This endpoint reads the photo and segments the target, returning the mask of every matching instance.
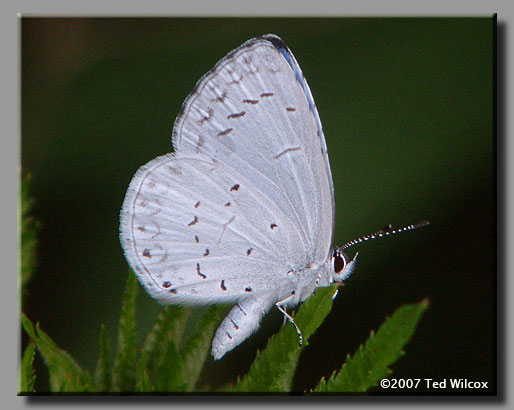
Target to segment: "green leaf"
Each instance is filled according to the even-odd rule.
[[[30,186],[32,178],[29,174],[22,178],[20,192],[18,198],[18,215],[19,223],[18,240],[20,243],[20,261],[19,261],[21,276],[19,283],[22,289],[31,278],[33,274],[36,263],[37,237],[40,229],[40,225],[39,221],[33,218],[31,214],[33,208],[34,202],[30,195]]]
[[[301,351],[308,343],[308,339],[322,323],[332,308],[334,292],[337,286],[336,285],[324,288],[318,288],[315,295],[311,297],[301,305],[294,319],[302,332],[304,342],[301,349],[298,344],[298,336],[292,324],[286,323],[276,335],[272,337],[263,351],[258,353],[247,375],[242,378],[230,391],[237,392],[289,392],[294,374]]]
[[[128,277],[120,319],[118,339],[118,348],[115,360],[113,382],[115,391],[126,392],[134,391],[135,387],[136,364],[137,354],[137,339],[135,327],[135,302],[138,282],[136,277],[131,271]]]
[[[179,354],[178,350],[174,342],[171,340],[166,345],[167,348],[163,355],[162,359],[158,364],[156,371],[156,382],[155,391],[160,392],[170,392],[185,391],[185,386],[181,377],[182,373],[183,358]]]
[[[182,378],[184,382],[184,389],[188,392],[194,391],[204,365],[206,358],[210,352],[211,344],[214,332],[219,324],[221,313],[226,312],[226,306],[220,305],[216,305],[209,308],[203,315],[198,325],[195,333],[189,338],[184,346],[180,351],[180,355],[183,359]]]
[[[150,393],[155,391],[155,389],[151,382],[147,372],[144,368],[144,366],[141,370],[138,366],[136,382],[136,387],[135,391],[141,393]]]
[[[35,380],[35,372],[33,367],[33,363],[35,355],[35,351],[36,345],[32,340],[27,346],[22,357],[20,372],[19,393],[31,393],[35,392],[34,386]]]
[[[168,306],[163,309],[145,342],[143,350],[138,362],[137,369],[138,380],[143,380],[138,386],[139,391],[151,392],[184,391],[193,391],[202,369],[206,357],[210,349],[212,335],[219,320],[220,312],[225,310],[225,306],[213,306],[207,309],[200,320],[195,330],[191,331],[197,316],[201,315],[201,309],[186,308],[175,306]]]
[[[158,375],[159,369],[162,369],[162,362],[168,358],[168,355],[172,353],[176,346],[181,344],[183,339],[189,318],[191,314],[191,308],[186,308],[175,306],[166,306],[159,315],[153,328],[147,337],[137,364],[137,376],[138,384],[137,388],[139,392],[152,392],[156,390],[157,386],[162,386],[168,383],[164,380],[158,380]],[[177,362],[171,366],[180,366]],[[168,345],[172,343],[173,349]]]
[[[387,318],[375,335],[372,331],[363,348],[362,344],[352,358],[348,356],[346,362],[338,373],[334,372],[328,380],[322,379],[314,391],[319,392],[364,392],[376,385],[378,381],[390,375],[391,371],[389,367],[404,354],[403,349],[412,336],[421,317],[428,307],[429,303],[426,299],[416,304],[402,306],[395,311],[392,317]]]
[[[141,356],[139,360],[138,368],[142,371],[148,370],[152,374],[157,368],[167,349],[167,345],[171,340],[177,345],[181,344],[186,327],[191,313],[191,309],[187,309],[179,306],[166,306],[159,315],[153,328],[146,338]]]
[[[42,331],[37,323],[35,330],[31,321],[22,313],[22,324],[29,337],[33,340],[41,354],[48,368],[50,377],[50,388],[52,392],[82,392],[91,390],[92,385],[92,381],[88,372],[81,369],[79,365],[74,361],[68,353],[58,348],[51,338]]]
[[[103,324],[102,325],[100,330],[99,339],[99,346],[100,350],[99,359],[97,363],[95,375],[95,384],[98,392],[107,392],[111,391],[112,387],[112,383],[111,354],[110,342],[107,333]]]

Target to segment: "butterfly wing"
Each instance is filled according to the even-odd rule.
[[[120,231],[122,245],[127,259],[150,295],[165,303],[201,304],[232,301],[237,303],[217,330],[213,343],[212,354],[217,360],[257,329],[260,319],[272,304],[284,299],[302,286],[294,272],[326,261],[331,244],[334,221],[334,194],[326,146],[318,114],[308,86],[293,55],[277,36],[267,35],[247,42],[229,54],[201,79],[185,102],[174,126],[173,143],[176,153],[158,157],[139,169],[131,182],[122,207]]]
[[[309,87],[294,57],[282,40],[275,35],[269,35],[250,40],[218,62],[215,67],[201,79],[185,102],[174,126],[173,141],[175,151],[193,155],[201,153],[247,179],[275,204],[291,221],[299,235],[299,239],[292,248],[287,249],[287,260],[293,268],[300,269],[313,262],[321,262],[326,259],[332,242],[335,209],[333,187],[326,145],[319,117]]]
[[[276,300],[292,290],[290,272],[326,259],[331,243],[334,215],[332,182],[324,138],[316,108],[302,73],[290,51],[277,36],[265,36],[247,42],[229,54],[201,79],[185,102],[174,126],[173,140],[175,153],[156,158],[138,170],[127,191],[121,214],[121,240],[126,256],[144,286],[152,296],[166,303],[189,303],[194,304],[224,302],[276,294]]]
[[[284,256],[299,238],[299,234],[289,220],[275,204],[241,175],[236,174],[218,163],[198,155],[193,158],[179,154],[165,155],[152,160],[137,172],[128,189],[121,215],[121,239],[125,253],[143,284],[153,297],[168,303],[214,303],[218,301],[228,301],[269,291],[280,281],[279,272],[287,281],[286,260]]]

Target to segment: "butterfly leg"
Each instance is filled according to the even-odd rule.
[[[320,270],[316,278],[315,285],[315,289],[314,287],[313,294],[311,295],[315,295],[316,291],[319,286],[319,282],[320,282],[323,271],[321,270]]]
[[[286,303],[290,298],[294,296],[294,294],[283,300],[276,303],[275,305],[284,316],[284,323],[286,319],[287,320],[293,324],[297,332],[299,339],[299,346],[300,348],[303,344],[303,337],[301,331],[295,322],[292,316],[289,315],[282,305]]]

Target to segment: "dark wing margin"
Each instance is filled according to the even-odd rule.
[[[281,53],[291,68],[298,82],[304,91],[310,108],[313,113],[318,131],[318,136],[323,135],[321,122],[317,110],[315,103],[302,71],[301,70],[295,58],[287,46],[282,39],[275,35],[270,34],[260,37],[260,38],[268,41],[273,44],[276,49]],[[324,137],[322,140],[322,146],[326,154],[327,149]]]
[[[328,150],[322,128],[321,122],[312,94],[301,69],[294,56],[281,38],[273,34],[269,34],[250,40],[246,43],[257,41],[262,39],[271,43],[281,54],[285,59],[291,68],[298,82],[303,90],[314,118],[316,124],[318,137],[320,140],[322,149],[326,160],[325,165],[327,169],[327,174],[330,179],[330,186],[332,198],[332,234],[331,243],[333,238],[333,234],[335,229],[335,201],[333,183],[328,155]]]

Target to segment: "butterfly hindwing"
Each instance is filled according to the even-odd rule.
[[[126,256],[134,267],[141,281],[154,297],[169,303],[212,303],[216,301],[228,301],[250,296],[276,288],[278,283],[288,280],[287,254],[301,238],[291,223],[278,207],[243,177],[226,171],[225,167],[208,159],[182,157],[169,154],[153,160],[140,169],[130,184],[123,208],[121,219],[121,237]]]

